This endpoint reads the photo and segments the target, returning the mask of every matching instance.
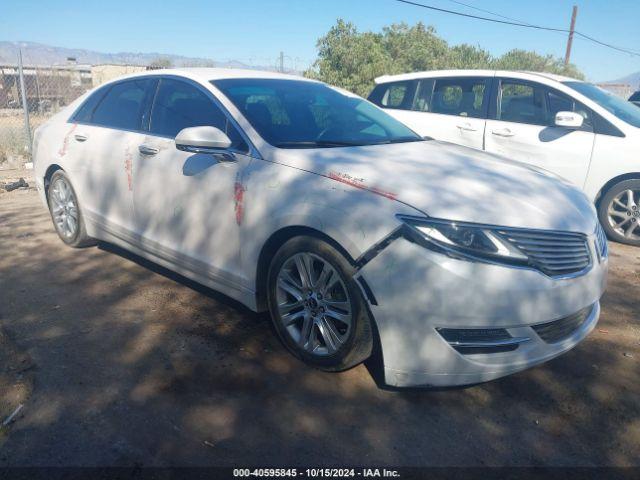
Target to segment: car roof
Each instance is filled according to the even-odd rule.
[[[542,77],[549,80],[561,82],[568,81],[580,81],[573,78],[544,72],[522,71],[492,70],[474,69],[458,70],[439,70],[415,72],[396,75],[384,75],[375,79],[376,84],[387,83],[393,81],[402,81],[413,80],[423,78],[448,77],[478,76],[485,77],[490,77],[508,75],[530,80],[532,76]]]
[[[148,70],[120,77],[116,80],[153,75],[173,75],[182,76],[206,82],[223,79],[238,78],[282,79],[305,81],[315,81],[296,75],[267,71],[248,69],[220,68],[203,68],[198,67],[194,68],[182,68],[160,69]]]

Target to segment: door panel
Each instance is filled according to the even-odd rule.
[[[531,164],[557,174],[582,188],[588,171],[595,137],[590,124],[590,114],[588,109],[564,94],[537,83],[516,80],[502,79],[497,90],[498,97],[495,118],[487,121],[485,133],[485,149],[490,152],[502,155],[510,159]],[[558,127],[554,125],[555,113],[562,110],[577,111],[585,117],[585,127],[577,130]]]
[[[88,125],[80,124],[74,132],[73,141],[81,143],[82,158],[79,164],[83,170],[82,176],[83,181],[81,199],[83,208],[91,220],[102,226],[109,226],[131,232],[134,228],[134,218],[132,200],[132,167],[136,157],[135,146],[139,141],[143,117],[155,85],[155,80],[148,78],[140,78],[116,83],[99,92],[101,97],[93,106],[92,99],[86,103],[92,107],[83,120],[88,121]]]
[[[138,157],[133,168],[134,186],[133,202],[136,218],[136,233],[142,237],[143,246],[169,261],[182,264],[198,273],[228,282],[240,282],[239,265],[240,226],[242,222],[241,214],[243,189],[242,173],[251,161],[250,157],[235,153],[235,162],[223,161],[212,154],[195,154],[177,150],[173,139],[148,136],[142,138],[137,148],[157,149],[158,153],[152,154],[136,152]]]
[[[133,170],[133,203],[136,221],[136,232],[142,239],[143,247],[168,260],[201,275],[229,284],[241,284],[240,261],[240,230],[243,218],[242,214],[244,189],[243,174],[252,158],[244,153],[247,149],[245,141],[215,102],[210,93],[193,83],[173,78],[162,78],[159,83],[150,118],[150,134],[143,137],[135,147],[137,158]],[[181,129],[197,126],[213,126],[226,132],[232,142],[231,156],[223,158],[219,155],[190,153],[176,149],[174,138]]]
[[[134,231],[134,222],[132,188],[132,168],[137,156],[134,148],[142,135],[138,133],[128,132],[120,130],[92,126],[87,128],[86,148],[83,163],[85,170],[83,175],[85,191],[82,196],[83,207],[95,221],[104,226],[110,226],[129,231]]]
[[[393,110],[389,112],[422,136],[428,136],[439,140],[446,141],[479,149],[483,148],[485,122],[491,83],[491,79],[484,77],[453,77],[450,78],[423,79],[419,81],[411,108],[403,110]]]

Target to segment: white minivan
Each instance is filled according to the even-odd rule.
[[[640,108],[587,82],[545,73],[477,70],[450,70],[412,73],[378,78],[369,99],[421,135],[499,154],[513,160],[525,162],[554,173],[580,187],[596,205],[601,223],[611,240],[640,246]]]

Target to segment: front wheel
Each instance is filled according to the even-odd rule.
[[[611,240],[631,245],[640,245],[640,180],[636,179],[631,179],[620,182],[609,189],[603,197],[599,205],[598,212],[600,221],[607,235]]]
[[[276,331],[288,350],[303,361],[317,368],[328,371],[341,371],[355,366],[368,358],[372,351],[372,339],[371,324],[363,298],[353,278],[355,271],[348,261],[331,245],[317,238],[304,236],[291,239],[282,246],[272,259],[268,274],[268,300],[271,317]]]

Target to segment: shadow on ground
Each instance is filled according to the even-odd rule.
[[[640,249],[613,245],[610,285],[604,299],[602,320],[594,333],[573,351],[541,367],[494,382],[462,390],[389,392],[378,389],[364,365],[337,375],[312,370],[290,357],[277,342],[265,315],[257,315],[225,297],[111,246],[72,251],[60,242],[34,192],[17,192],[0,196],[0,324],[17,356],[26,355],[34,365],[31,391],[23,398],[24,408],[0,440],[0,465],[334,465],[622,465],[639,464],[640,438],[640,327],[638,323]],[[0,411],[2,420],[11,412]]]

